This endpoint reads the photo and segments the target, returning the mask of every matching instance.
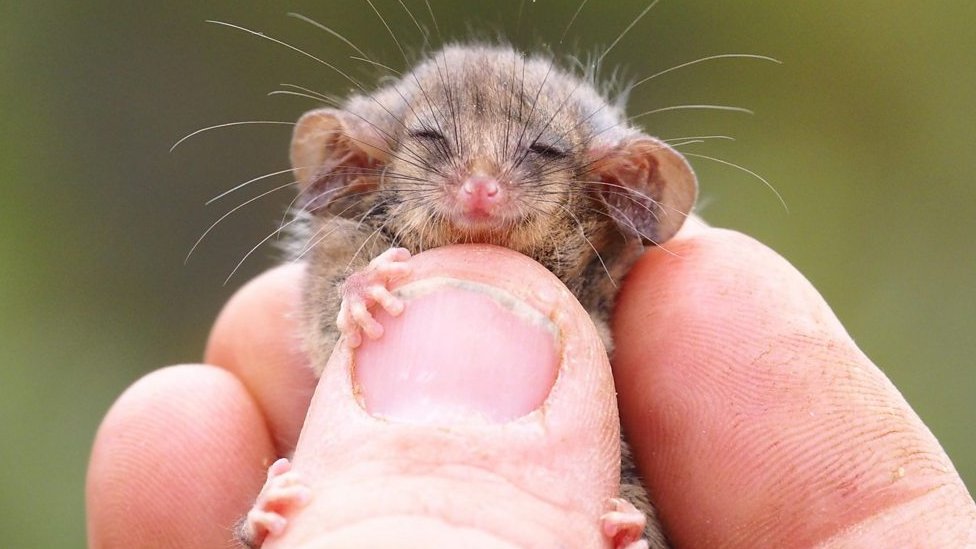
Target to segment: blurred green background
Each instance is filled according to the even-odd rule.
[[[257,175],[285,168],[290,127],[280,126],[237,127],[200,135],[171,153],[168,149],[178,138],[200,127],[236,120],[293,120],[315,103],[296,97],[265,95],[286,82],[341,95],[351,87],[327,69],[278,45],[203,21],[218,18],[279,36],[368,80],[377,71],[347,58],[351,51],[335,39],[285,14],[294,10],[330,25],[379,60],[401,67],[399,53],[365,1],[157,3],[56,1],[5,2],[0,11],[0,486],[0,527],[6,547],[81,547],[84,543],[83,482],[91,440],[101,418],[117,395],[142,374],[166,364],[199,361],[209,324],[234,289],[275,261],[272,247],[258,249],[225,287],[222,281],[247,251],[275,227],[290,196],[287,189],[247,206],[220,224],[185,266],[182,260],[202,230],[231,207],[286,180],[265,181],[205,208],[207,198]],[[631,112],[684,103],[717,103],[752,108],[755,116],[713,111],[664,112],[641,120],[646,128],[663,138],[727,133],[735,142],[713,141],[686,149],[741,164],[765,176],[787,200],[788,214],[764,184],[736,169],[693,158],[703,189],[704,214],[711,222],[753,234],[790,259],[819,287],[865,352],[881,365],[940,439],[970,486],[976,484],[976,423],[974,357],[976,353],[976,160],[973,131],[976,120],[976,3],[956,1],[898,3],[876,0],[815,2],[674,0],[659,3],[607,58],[636,77],[710,54],[749,52],[780,58],[783,66],[753,61],[716,61],[677,71],[645,85],[631,97]],[[469,28],[502,31],[520,44],[556,43],[577,1],[527,1],[518,33],[518,2],[435,1],[431,3],[444,33],[463,38]],[[589,2],[561,50],[585,51],[607,45],[646,6],[646,1]],[[406,43],[419,45],[419,35],[395,1],[376,2]],[[406,0],[424,20],[423,2]]]

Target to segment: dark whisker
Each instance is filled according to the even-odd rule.
[[[612,286],[617,287],[617,283],[613,278],[602,256],[593,244],[586,234],[583,225],[577,216],[564,206],[560,205],[559,207],[575,221],[579,230],[580,234],[595,254],[606,274]]]

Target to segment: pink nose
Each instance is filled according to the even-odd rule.
[[[462,185],[460,190],[459,197],[461,201],[469,212],[473,212],[490,213],[494,205],[500,201],[502,195],[500,186],[497,180],[493,177],[481,175],[474,175],[467,178]]]
[[[468,196],[481,198],[490,199],[498,195],[499,187],[497,180],[488,176],[475,175],[467,178],[462,187],[462,191]]]

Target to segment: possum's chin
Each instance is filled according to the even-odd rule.
[[[486,243],[505,245],[517,225],[513,221],[489,215],[464,215],[451,218],[451,223],[457,242]]]

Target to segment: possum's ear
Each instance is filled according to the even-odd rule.
[[[290,151],[291,163],[302,194],[313,199],[317,196],[325,198],[327,204],[335,194],[345,194],[345,190],[375,185],[380,169],[390,159],[389,147],[378,130],[359,118],[342,110],[324,108],[305,113],[295,126]]]
[[[616,221],[621,231],[649,243],[660,244],[668,240],[678,231],[693,208],[697,193],[697,181],[692,169],[683,156],[661,141],[643,135],[627,139],[613,148],[593,151],[594,159],[592,170],[600,182],[598,191],[609,209],[609,213]]]

